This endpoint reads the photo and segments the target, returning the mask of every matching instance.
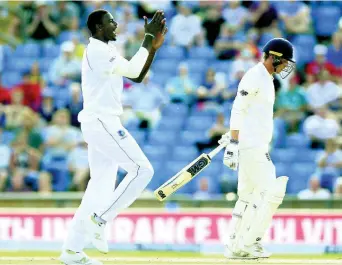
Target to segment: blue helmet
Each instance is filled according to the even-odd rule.
[[[278,65],[282,64],[282,59],[284,59],[288,61],[288,65],[281,71],[280,76],[283,78],[287,77],[294,69],[295,67],[295,61],[293,57],[294,51],[293,45],[287,40],[283,38],[275,38],[267,42],[263,49],[263,52],[267,55],[269,55],[273,57],[273,66],[275,69]]]

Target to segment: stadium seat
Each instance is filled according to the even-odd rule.
[[[153,72],[155,72],[167,74],[171,76],[175,76],[178,72],[178,65],[179,61],[177,60],[163,59],[159,59],[154,62],[152,68]]]
[[[199,154],[196,148],[191,146],[177,146],[175,147],[174,147],[172,155],[172,160],[179,161],[186,161],[190,162],[196,158]]]
[[[207,61],[202,59],[190,59],[186,61],[187,64],[189,69],[189,73],[194,73],[205,74],[206,71],[208,67],[209,66]]]
[[[179,117],[183,117],[187,114],[188,110],[188,108],[185,104],[179,103],[172,103],[170,104],[169,104],[163,108],[163,116]]]
[[[12,56],[8,62],[7,62],[6,66],[6,70],[12,71],[16,71],[22,73],[23,73],[30,70],[33,64],[36,60],[31,58],[13,57]]]
[[[205,140],[207,139],[205,131],[191,131],[185,130],[181,132],[180,139],[180,144],[182,144],[186,146],[192,145],[196,142]]]
[[[179,131],[183,125],[184,121],[183,117],[176,116],[174,117],[170,116],[166,116],[162,118],[158,124],[156,129],[161,130]]]
[[[313,18],[315,31],[318,36],[330,36],[336,31],[338,26],[338,22],[341,16],[341,9],[334,6],[319,6],[314,10],[313,14]]]
[[[11,131],[6,131],[6,130],[2,132],[0,139],[1,144],[10,145],[12,141],[13,141],[15,137],[15,133]]]
[[[201,130],[206,132],[209,128],[210,129],[213,124],[214,120],[212,117],[201,117],[200,119],[196,117],[190,117],[187,123],[186,128],[187,130],[192,131]]]
[[[19,57],[25,57],[38,58],[41,54],[41,48],[39,44],[35,43],[28,43],[26,44],[22,44],[17,46],[12,56]]]
[[[150,81],[160,86],[164,91],[165,87],[165,86],[169,80],[175,76],[174,74],[166,73],[159,73],[159,71],[158,70],[158,74],[152,76]],[[155,70],[157,69],[155,68],[154,68]]]
[[[274,163],[281,162],[287,163],[294,162],[298,159],[298,153],[296,149],[282,149],[278,148],[280,149],[273,149],[270,155],[271,155],[271,158]]]
[[[40,59],[38,63],[39,63],[39,67],[41,72],[48,72],[53,62],[53,59],[51,58],[45,58],[47,57]]]
[[[164,145],[158,145],[145,144],[142,148],[143,152],[144,152],[148,159],[157,162],[164,162],[167,156],[169,156],[171,152],[169,147]]]
[[[176,59],[183,60],[184,58],[184,50],[180,47],[175,46],[171,46],[167,45],[168,46],[162,46],[158,52],[157,58],[160,59]]]
[[[260,46],[264,46],[267,42],[274,38],[274,35],[271,33],[263,33],[260,38],[259,43]]]
[[[79,32],[69,31],[64,31],[62,32],[61,32],[59,36],[57,38],[57,43],[60,44],[61,44],[66,41],[70,41],[74,38],[80,39],[81,37],[80,33]]]
[[[142,130],[133,130],[129,131],[129,132],[139,145],[140,145],[145,142],[146,136],[146,132]]]
[[[276,170],[276,175],[277,177],[282,176],[288,176],[288,169],[291,164],[287,163],[277,162],[274,163]]]
[[[296,162],[315,162],[316,158],[317,160],[318,153],[320,153],[320,151],[319,150],[307,149],[300,149],[296,148],[297,153]]]
[[[215,59],[216,56],[214,51],[213,48],[209,47],[205,46],[207,47],[194,47],[190,49],[189,54],[189,58],[192,59],[203,59],[210,60]]]
[[[333,64],[338,67],[342,67],[342,50],[336,51],[332,44],[328,47],[327,56],[327,60]],[[342,4],[342,1],[341,2]]]
[[[169,145],[169,146],[174,144],[176,140],[176,136],[177,134],[178,133],[165,130],[153,130],[149,138],[149,143],[152,144],[156,145],[157,144],[162,144]]]
[[[43,56],[46,57],[53,58],[58,57],[60,53],[60,49],[59,45],[51,44],[45,44],[47,45],[43,45]]]
[[[17,85],[21,83],[22,79],[22,76],[20,72],[16,71],[6,71],[1,74],[2,79],[2,85],[7,88],[12,88],[12,87]]]
[[[232,65],[232,61],[218,61],[217,60],[213,61],[210,65],[210,68],[213,68],[216,72],[220,72],[229,73]]]
[[[292,134],[288,136],[287,135],[286,142],[286,147],[289,148],[305,148],[309,147],[310,143],[310,139],[306,136],[305,135],[300,133],[295,133],[297,134]]]
[[[314,36],[310,34],[298,34],[300,35],[296,35],[293,39],[292,42],[294,46],[298,46],[302,47],[306,49],[310,49],[313,50],[315,45],[316,45],[317,41],[315,37],[316,36]]]

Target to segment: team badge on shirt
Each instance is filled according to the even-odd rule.
[[[120,129],[117,133],[121,138],[122,139],[126,138],[126,134],[125,131],[121,130]]]
[[[244,90],[241,90],[240,93],[242,96],[247,96],[248,94],[248,92]]]

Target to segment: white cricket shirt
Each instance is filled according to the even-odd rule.
[[[83,106],[83,110],[79,113],[78,118],[79,122],[87,121],[103,117],[118,116],[123,113],[121,99],[123,88],[123,76],[131,78],[135,78],[139,76],[149,54],[146,48],[141,47],[131,60],[129,61],[122,57],[118,52],[112,41],[111,40],[108,44],[91,37],[90,42],[84,52],[82,63],[82,84]]]
[[[270,143],[272,139],[273,131],[273,109],[275,98],[275,90],[273,82],[273,78],[262,63],[260,62],[246,72],[239,84],[237,95],[234,101],[231,113],[230,126],[230,130],[239,130],[239,149],[256,148],[263,148],[268,149]]]

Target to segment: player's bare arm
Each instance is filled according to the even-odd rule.
[[[144,17],[145,23],[145,38],[141,46],[145,48],[150,52],[147,59],[140,74],[137,78],[128,78],[132,81],[138,83],[142,82],[147,73],[150,68],[155,56],[157,50],[161,47],[163,43],[165,38],[165,34],[166,34],[168,30],[166,26],[166,20],[162,11],[157,11],[149,24],[146,17]]]

